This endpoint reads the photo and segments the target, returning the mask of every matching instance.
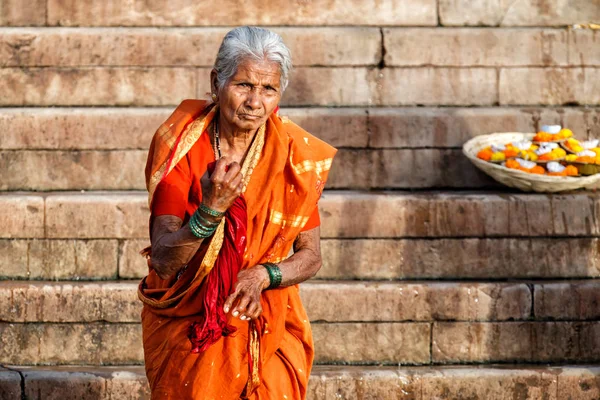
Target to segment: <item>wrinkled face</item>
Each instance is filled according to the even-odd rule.
[[[255,130],[262,126],[278,105],[281,98],[280,76],[281,76],[278,64],[267,60],[257,61],[251,59],[242,61],[234,75],[224,86],[221,90],[216,91],[216,72],[210,75],[214,93],[218,93],[218,101],[222,117],[233,129],[246,130]]]

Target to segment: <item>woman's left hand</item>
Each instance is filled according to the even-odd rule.
[[[237,280],[234,291],[226,300],[224,306],[224,312],[227,313],[231,310],[232,315],[243,320],[257,319],[262,314],[261,297],[262,291],[268,287],[270,283],[269,275],[265,267],[261,265],[257,265],[243,270],[238,273]]]

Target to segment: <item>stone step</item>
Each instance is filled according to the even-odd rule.
[[[559,2],[552,2],[544,3],[524,1],[518,1],[511,4],[501,2],[473,4],[470,0],[439,0],[439,8],[440,24],[447,26],[463,25],[476,26],[563,26],[582,23],[580,21],[600,20],[600,8],[595,4],[586,0],[572,0],[569,5]]]
[[[600,362],[600,351],[596,351],[600,329],[598,305],[600,280],[589,281],[498,283],[447,283],[425,282],[403,283],[311,282],[302,285],[301,294],[312,324],[318,363],[383,364],[443,364],[505,362],[516,361],[526,363],[553,362]],[[59,283],[43,282],[32,284],[4,281],[0,287],[0,339],[4,350],[0,364],[115,364],[142,363],[143,357],[139,320],[140,304],[136,297],[137,283],[118,282],[98,283]]]
[[[594,34],[592,30],[579,30],[540,28],[385,28],[355,26],[349,27],[321,27],[272,27],[271,29],[280,34],[290,49],[295,66],[377,66],[382,59],[382,47],[386,49],[384,62],[386,66],[565,66],[592,66],[600,64],[600,53],[593,48]],[[179,28],[68,28],[58,27],[28,28],[0,28],[0,42],[6,43],[0,50],[3,67],[48,67],[111,66],[189,66],[212,67],[221,41],[231,27]],[[203,51],[188,51],[192,47]]]
[[[326,191],[319,203],[322,224],[321,238],[352,238],[356,239],[395,238],[468,238],[519,237],[532,238],[563,237],[597,237],[600,233],[600,225],[596,218],[600,211],[600,194],[593,192],[578,192],[552,195],[497,192],[378,192]],[[148,235],[148,217],[147,194],[142,192],[73,192],[40,194],[0,192],[0,238],[93,239],[145,239]]]
[[[600,316],[600,311],[593,308],[600,296],[594,294],[600,287],[600,280],[549,283],[510,282],[393,282],[309,281],[300,286],[300,292],[310,320],[314,322],[338,322],[479,321],[529,320],[540,315],[545,319],[593,319]],[[0,321],[12,323],[34,323],[38,322],[65,323],[89,322],[134,323],[140,322],[141,303],[137,295],[138,281],[120,281],[92,283],[76,282],[42,282],[0,281]],[[561,295],[575,295],[564,299],[562,304],[557,302]]]
[[[498,132],[536,132],[541,124],[558,124],[568,127],[580,138],[600,138],[600,108],[520,108],[506,107],[484,108],[431,108],[399,107],[392,108],[282,108],[280,114],[289,118],[310,132],[338,148],[403,149],[433,148],[440,149],[459,149],[468,140],[477,135]],[[147,150],[153,135],[158,127],[169,115],[174,108],[0,108],[0,130],[4,131],[0,139],[0,150]]]
[[[296,67],[281,104],[286,106],[475,106],[514,105],[518,106],[561,105],[600,105],[600,90],[595,90],[600,80],[600,67],[513,67],[497,69],[493,67],[425,67],[391,67],[380,69],[372,67]],[[184,98],[207,98],[206,92],[210,92],[209,80],[210,67],[82,67],[75,68],[39,67],[27,68],[9,67],[0,69],[0,80],[9,83],[0,100],[0,106],[175,106]]]
[[[379,150],[359,149],[353,150],[341,149],[337,155],[327,183],[329,189],[420,189],[443,188],[475,189],[500,187],[497,183],[476,168],[462,153],[460,149],[393,149]],[[39,151],[19,151],[0,151],[0,169],[4,171],[7,177],[0,182],[0,190],[7,191],[102,190],[145,190],[144,169],[146,164],[147,150],[133,150]]]
[[[512,398],[538,400],[545,399],[592,399],[600,395],[598,380],[600,369],[597,365],[578,366],[564,365],[553,367],[542,366],[530,367],[514,365],[491,365],[484,367],[458,366],[415,367],[315,366],[312,371],[307,396],[307,400],[372,400],[376,399],[397,400],[461,399],[482,400],[495,400]],[[86,398],[102,400],[138,400],[151,399],[144,369],[140,366],[96,367],[36,367],[14,366],[9,370],[0,368],[0,393],[5,395],[1,398],[16,399],[21,393],[21,373],[23,377],[24,398],[32,400],[72,400]]]
[[[511,238],[481,239],[477,238],[421,239],[321,239],[323,266],[315,278],[320,279],[374,280],[435,279],[449,280],[464,279],[496,280],[509,279],[595,278],[600,277],[599,251],[600,245],[598,238],[561,238]],[[0,239],[0,279],[39,280],[82,280],[139,279],[148,273],[147,261],[138,253],[150,243],[145,239]]]
[[[488,364],[496,362],[507,363],[591,363],[600,362],[600,321],[534,321],[472,322],[375,322],[315,323],[311,324],[315,347],[315,363],[320,364],[388,365]],[[43,365],[112,365],[143,364],[143,358],[141,325],[136,323],[13,323],[1,322],[0,327],[0,341],[3,351],[0,357],[0,364]]]
[[[222,39],[232,27],[180,28],[0,28],[0,41],[6,44],[0,48],[0,56],[3,60],[3,67],[35,67],[140,66],[189,66],[212,67]],[[379,27],[274,27],[270,29],[281,35],[291,52],[294,66],[375,66],[381,61],[382,36]],[[556,30],[556,35],[566,34],[566,30]]]

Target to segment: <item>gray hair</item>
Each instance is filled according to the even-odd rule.
[[[258,61],[268,60],[277,63],[279,66],[281,76],[280,81],[281,92],[283,93],[288,85],[288,78],[292,68],[291,54],[289,50],[282,40],[281,36],[267,29],[247,26],[243,26],[234,29],[226,34],[219,49],[214,66],[217,73],[217,84],[219,89],[222,89],[227,82],[234,76],[241,62],[248,58]]]

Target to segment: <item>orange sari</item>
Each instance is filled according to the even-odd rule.
[[[192,344],[188,338],[190,326],[201,319],[200,307],[209,276],[220,253],[226,229],[223,222],[210,241],[206,240],[180,276],[167,280],[160,279],[153,270],[141,281],[138,294],[143,303],[142,321],[146,371],[154,399],[239,399],[243,392],[248,399],[304,399],[313,359],[313,342],[307,316],[301,303],[297,285],[263,292],[261,300],[263,313],[257,321],[249,322],[227,316],[227,323],[237,332],[222,337],[202,352],[192,354]],[[242,169],[246,178],[244,196],[247,209],[247,241],[240,268],[245,268],[266,262],[279,262],[287,257],[297,236],[311,219],[324,186],[336,150],[285,119],[273,114],[257,134],[250,148]],[[150,206],[160,184],[193,147],[208,143],[205,131],[215,114],[215,107],[200,100],[185,100],[156,132],[150,149],[146,173]],[[189,202],[185,207],[184,223],[202,198],[198,188],[190,188]],[[215,158],[208,154],[205,163]]]

